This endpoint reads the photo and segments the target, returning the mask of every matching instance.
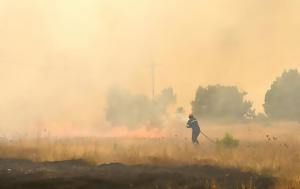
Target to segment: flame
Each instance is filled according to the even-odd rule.
[[[126,137],[145,138],[159,138],[167,136],[163,129],[156,128],[152,128],[150,129],[144,126],[134,130],[130,130],[126,127],[124,126],[120,126],[122,127],[114,127],[108,132],[101,136],[108,137]]]
[[[111,138],[115,137],[142,138],[159,138],[166,137],[170,129],[166,128],[153,128],[142,125],[136,129],[132,130],[125,126],[119,126],[111,127],[104,129],[101,127],[95,128],[79,126],[73,123],[69,122],[40,122],[34,126],[32,130],[36,132],[38,136],[43,136],[60,137],[64,138],[65,137],[98,137]]]

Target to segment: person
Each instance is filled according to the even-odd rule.
[[[198,138],[201,131],[200,132],[200,128],[197,120],[193,115],[194,114],[190,114],[189,117],[189,119],[186,126],[188,128],[192,128],[192,143],[195,144],[199,144]]]

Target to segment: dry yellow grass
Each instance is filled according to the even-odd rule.
[[[124,137],[114,138],[78,138],[64,138],[56,139],[45,137],[39,137],[35,139],[25,138],[21,138],[9,140],[3,139],[0,145],[1,158],[16,158],[29,159],[35,161],[52,161],[74,159],[83,159],[96,164],[111,162],[119,162],[129,164],[145,164],[164,165],[169,164],[173,165],[200,164],[206,164],[215,165],[223,167],[235,167],[247,171],[251,171],[280,178],[280,183],[278,183],[278,188],[286,188],[287,184],[291,188],[300,188],[300,141],[293,137],[298,126],[292,126],[286,127],[294,131],[289,134],[285,129],[280,126],[268,127],[261,127],[252,125],[250,129],[255,129],[258,134],[246,136],[247,132],[241,130],[248,130],[249,125],[242,128],[233,126],[229,129],[223,126],[217,127],[205,128],[206,132],[212,134],[214,130],[219,130],[218,134],[223,133],[227,130],[240,139],[240,146],[234,149],[217,149],[215,145],[202,138],[200,145],[196,146],[191,145],[190,139],[180,134],[167,137],[153,138],[128,138]],[[214,138],[219,136],[210,135]]]

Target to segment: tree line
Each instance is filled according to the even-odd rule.
[[[232,121],[280,120],[287,121],[300,121],[300,75],[298,71],[292,68],[291,70],[285,71],[278,77],[274,80],[270,87],[266,92],[263,107],[265,112],[261,113],[257,113],[253,107],[253,102],[245,99],[247,92],[239,90],[237,86],[210,85],[205,87],[199,86],[196,92],[194,99],[191,103],[193,114],[197,117],[209,120]],[[114,89],[109,92],[107,104],[107,120],[115,124],[137,125],[140,124],[158,123],[164,116],[167,116],[167,110],[169,106],[176,103],[176,96],[172,88],[168,88],[163,90],[161,94],[152,99],[151,99],[144,95],[133,95],[127,92]],[[177,112],[184,112],[183,108],[178,108]]]

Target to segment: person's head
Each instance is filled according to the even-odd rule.
[[[194,117],[192,113],[191,112],[189,115],[189,119],[195,118]]]

